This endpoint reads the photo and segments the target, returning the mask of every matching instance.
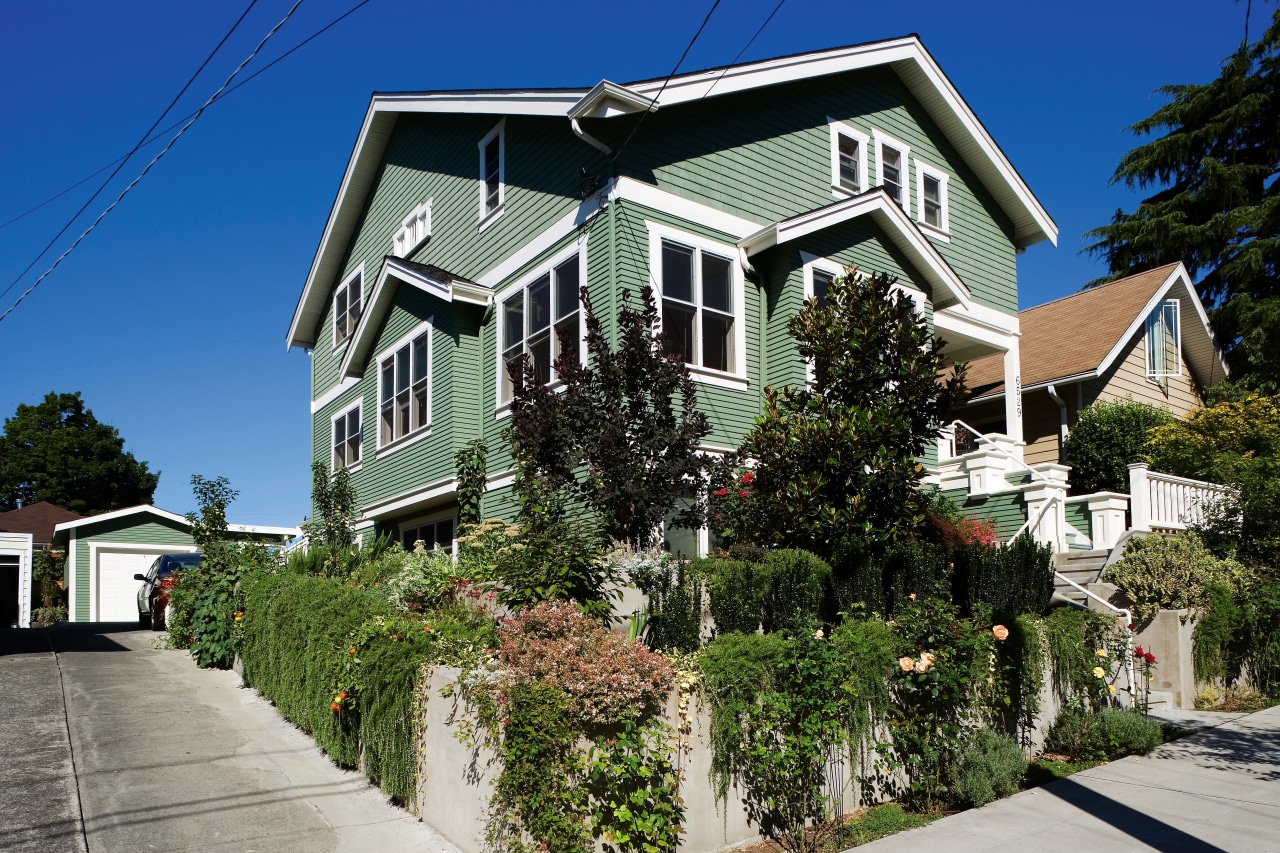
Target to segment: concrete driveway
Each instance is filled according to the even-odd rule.
[[[127,853],[142,851],[219,850],[270,853],[293,851],[437,851],[455,853],[456,849],[413,816],[394,806],[358,774],[338,769],[316,749],[310,738],[282,720],[271,705],[241,685],[235,673],[198,670],[185,653],[156,649],[159,634],[124,625],[64,625],[46,630],[0,630],[0,799],[0,851]]]

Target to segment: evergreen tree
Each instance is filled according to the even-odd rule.
[[[149,472],[148,465],[123,450],[124,442],[115,428],[100,422],[85,405],[79,392],[68,394],[49,393],[39,405],[20,404],[14,416],[5,420],[4,433],[0,438],[0,512],[45,500],[84,516],[151,502],[160,474]]]
[[[1151,140],[1125,154],[1112,177],[1112,182],[1152,193],[1131,214],[1118,209],[1110,223],[1085,234],[1096,241],[1086,249],[1106,260],[1112,276],[1090,284],[1094,285],[1177,261],[1185,263],[1205,304],[1211,307],[1216,334],[1227,348],[1234,380],[1271,394],[1280,391],[1280,355],[1272,342],[1280,338],[1280,182],[1275,181],[1280,164],[1280,8],[1263,36],[1253,44],[1244,43],[1224,61],[1218,78],[1206,84],[1176,84],[1159,89],[1170,101],[1128,129]]]

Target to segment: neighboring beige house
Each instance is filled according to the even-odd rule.
[[[1203,390],[1226,378],[1228,369],[1211,331],[1206,314],[1184,265],[1178,263],[1147,271],[1019,312],[1024,461],[1028,464],[1048,462],[1069,464],[1061,447],[1080,410],[1098,400],[1134,399],[1184,416],[1203,403]],[[999,355],[979,358],[970,363],[967,383],[971,393],[966,405],[955,412],[956,417],[983,433],[1006,433],[1004,363]],[[957,429],[957,454],[973,448]]]

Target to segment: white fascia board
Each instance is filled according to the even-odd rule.
[[[639,94],[626,87],[607,80],[602,80],[568,110],[569,119],[592,118],[604,118],[620,115],[657,110],[657,104],[653,99]]]
[[[629,91],[655,97],[661,107],[768,86],[889,64],[928,110],[1015,222],[1015,239],[1021,248],[1046,239],[1056,246],[1058,228],[917,36],[907,37],[750,63],[725,69],[715,69],[672,78],[664,87],[661,79],[628,84]]]
[[[871,216],[883,229],[898,249],[909,257],[934,288],[933,300],[936,309],[958,304],[967,311],[973,306],[971,295],[961,279],[918,228],[880,187],[870,191],[772,224],[740,240],[738,245],[750,256],[767,249],[863,216]]]
[[[189,526],[189,521],[183,516],[163,510],[151,505],[140,505],[58,524],[54,528],[55,532],[69,530],[91,524],[118,519],[141,513],[148,513],[167,520]]]
[[[1100,375],[1094,370],[1055,378],[1022,386],[1021,390],[1024,395],[1032,391],[1044,389],[1052,385],[1065,385],[1096,378]],[[1005,396],[1005,391],[1001,390],[970,398],[966,403],[973,404],[1001,399]]]
[[[281,538],[292,538],[300,535],[300,529],[296,527],[286,527],[238,524],[227,524],[227,531],[251,535],[269,536]]]
[[[466,91],[379,93],[373,97],[370,108],[382,111],[405,113],[454,113],[508,115],[550,116],[564,117],[593,90],[578,88],[559,90],[478,90]]]

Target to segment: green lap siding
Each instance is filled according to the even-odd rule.
[[[943,494],[956,503],[967,518],[993,521],[1000,541],[1009,541],[1027,521],[1027,512],[1025,500],[1020,492],[1007,492],[984,496],[968,497],[966,490],[950,490]]]
[[[1091,524],[1092,520],[1087,501],[1068,502],[1064,504],[1066,522],[1082,534],[1086,536],[1091,536]]]

